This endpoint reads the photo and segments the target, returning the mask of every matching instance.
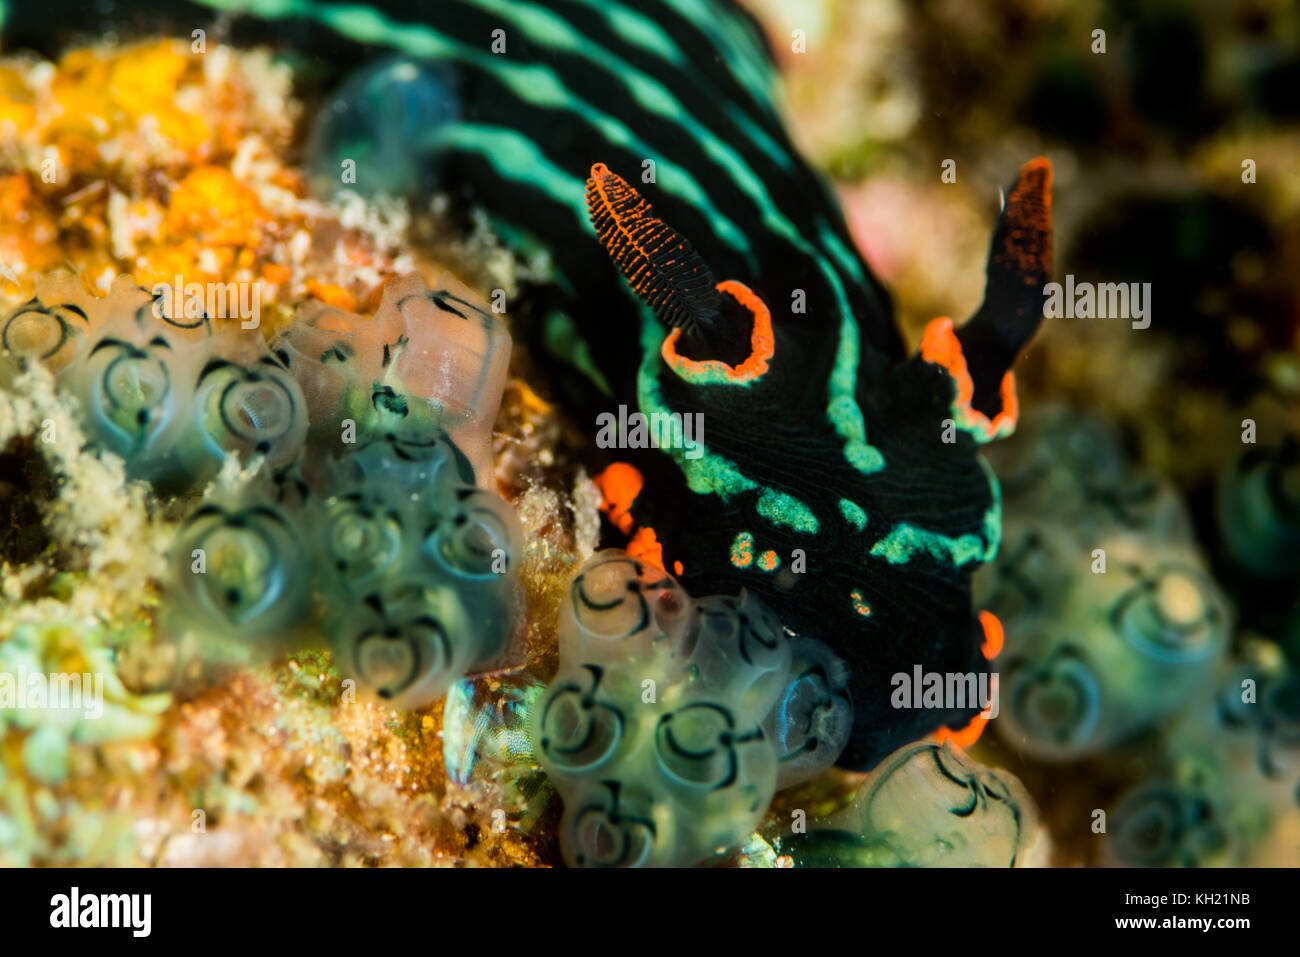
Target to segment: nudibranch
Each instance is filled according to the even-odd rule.
[[[772,94],[775,69],[758,25],[738,5],[720,0],[667,0],[652,4],[614,0],[446,0],[433,11],[399,0],[362,4],[301,0],[263,5],[224,0],[162,5],[146,0],[150,28],[190,32],[206,15],[243,11],[230,25],[235,42],[289,43],[336,69],[358,69],[318,111],[309,159],[318,180],[367,192],[439,192],[482,212],[492,229],[521,255],[547,254],[550,274],[510,306],[519,332],[566,364],[555,385],[586,420],[623,407],[670,422],[699,413],[704,427],[688,448],[628,448],[614,456],[638,471],[642,489],[624,511],[640,554],[657,559],[696,594],[751,592],[794,635],[822,640],[848,665],[855,728],[840,763],[862,769],[940,726],[961,729],[980,708],[893,709],[890,677],[919,665],[930,672],[985,673],[984,630],[971,607],[970,576],[998,550],[999,487],[977,453],[980,443],[1008,432],[1016,415],[1010,366],[1036,329],[1051,261],[1050,164],[1043,158],[1026,163],[1008,194],[993,238],[984,304],[965,325],[936,319],[917,354],[908,355],[886,292],[855,247],[833,194],[793,147]],[[8,3],[10,38],[40,46],[53,42],[47,3],[37,12]],[[376,127],[401,155],[374,147]],[[589,217],[588,178],[595,192],[595,231]]]

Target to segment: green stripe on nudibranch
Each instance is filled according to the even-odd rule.
[[[839,435],[845,440],[844,454],[849,464],[864,474],[871,474],[882,470],[886,463],[880,451],[867,442],[863,416],[856,400],[856,390],[860,358],[859,329],[851,309],[845,304],[841,308],[841,325],[833,370],[830,378],[827,414]],[[821,239],[838,259],[852,263],[852,270],[862,277],[853,256],[845,249],[824,221],[819,221]]]
[[[793,171],[794,165],[791,155],[754,122],[755,121],[732,103],[722,104],[725,115],[740,128],[775,163],[788,172]]]
[[[504,127],[461,122],[442,128],[430,139],[435,145],[452,146],[478,153],[502,176],[540,189],[575,211],[575,216],[585,223],[586,216],[583,184],[551,163],[532,140]]]
[[[737,55],[729,58],[725,64],[734,77],[753,97],[773,119],[779,119],[771,106],[770,93],[776,77],[768,67],[768,59],[763,51],[740,35],[738,30],[728,31],[731,36],[722,36],[712,29],[715,11],[703,11],[691,0],[686,1],[692,12],[678,11],[685,19],[700,13],[703,18],[691,21],[707,33],[712,32],[712,40],[730,45]],[[591,10],[593,14],[603,17],[613,32],[623,40],[668,62],[679,70],[691,67],[678,46],[656,21],[640,12],[612,5],[604,0],[573,0]],[[674,6],[673,0],[667,0],[667,6]]]
[[[661,449],[672,457],[682,472],[691,491],[700,494],[717,494],[724,502],[743,492],[757,489],[758,485],[742,473],[736,465],[718,454],[709,452],[703,441],[697,440],[701,455],[694,459],[686,459],[683,449]],[[664,333],[662,327],[645,304],[638,303],[641,320],[642,357],[638,373],[638,407],[645,416],[660,413],[671,414],[671,410],[664,401],[658,379],[663,364],[658,347]]]
[[[620,78],[627,84],[637,104],[650,113],[687,127],[691,136],[719,162],[734,163],[736,169],[748,169],[740,158],[707,129],[698,123],[666,87],[576,30],[568,20],[544,8],[499,0],[474,0],[474,5],[511,23],[532,39],[581,57],[595,70],[607,71],[613,80]],[[752,258],[749,241],[739,227],[717,209],[684,167],[652,151],[614,119],[574,95],[553,72],[546,68],[551,75],[547,79],[563,89],[568,100],[578,107],[578,111],[596,124],[611,143],[635,147],[643,155],[665,168],[665,191],[674,193],[699,208],[728,243]],[[499,73],[505,66],[498,55],[479,64]],[[668,187],[675,176],[686,176],[680,192]],[[560,101],[548,96],[549,105],[559,105]],[[760,182],[754,198],[763,195]],[[522,93],[511,84],[517,95]]]
[[[663,60],[676,69],[692,69],[680,49],[656,22],[640,12],[612,5],[604,0],[575,0],[603,18],[615,34],[625,41]],[[737,125],[748,138],[772,160],[788,171],[793,168],[793,161],[788,151],[783,148],[746,113],[731,102],[719,104],[728,118]],[[767,103],[768,99],[765,93],[761,102]]]
[[[655,22],[638,11],[613,6],[602,0],[577,0],[596,14],[603,17],[613,32],[623,40],[668,62],[678,69],[688,66],[679,48],[673,41]]]
[[[839,264],[841,268],[848,272],[855,282],[871,291],[871,286],[864,272],[857,256],[844,245],[832,227],[824,219],[818,218],[818,224],[819,236],[832,256]]]
[[[729,53],[724,59],[732,73],[742,85],[746,87],[757,103],[765,105],[771,111],[771,92],[775,81],[770,62],[757,36],[729,18],[718,18],[716,9],[696,0],[663,0],[666,6],[671,7],[682,18],[708,34],[715,44]]]
[[[760,495],[756,507],[757,512],[774,524],[786,526],[800,532],[815,534],[819,528],[819,522],[815,514],[804,504],[792,496],[769,488],[764,490]]]
[[[955,538],[905,522],[895,525],[888,534],[872,547],[870,554],[894,564],[906,564],[919,550],[957,567],[973,561],[987,562],[996,557],[1001,537],[1001,495],[1000,486],[990,467],[983,458],[977,458],[990,483],[991,502],[983,517],[981,534],[968,533]]]
[[[608,50],[601,50],[595,43],[573,28],[569,21],[544,9],[494,0],[476,0],[476,4],[514,22],[526,33],[541,42],[547,42],[586,59],[592,67],[610,73],[612,79],[621,78],[631,92],[636,103],[648,112],[682,126],[690,139],[731,176],[733,180],[761,211],[762,221],[773,233],[789,240],[810,256],[821,260],[821,254],[804,240],[799,230],[771,201],[768,191],[741,154],[702,123],[660,82]],[[715,227],[724,231],[737,228],[727,220],[705,199],[692,201]],[[748,243],[734,246],[748,250]],[[841,308],[849,309],[846,299]]]
[[[687,458],[683,448],[666,448],[662,450],[671,456],[685,477],[689,489],[698,494],[716,494],[725,502],[743,492],[761,489],[756,511],[774,524],[784,525],[802,532],[815,533],[819,526],[815,513],[807,505],[791,495],[766,488],[744,474],[736,464],[723,456],[709,451],[704,441],[697,438],[698,458]],[[647,307],[641,304],[643,358],[638,373],[638,402],[641,412],[648,416],[658,413],[671,414],[671,410],[663,399],[658,376],[663,368],[657,345],[664,331]]]
[[[841,323],[834,364],[828,386],[829,395],[827,415],[839,435],[845,440],[844,453],[846,460],[862,474],[870,474],[882,470],[885,466],[883,455],[866,441],[864,418],[855,398],[859,357],[858,326],[849,310],[841,313]]]
[[[856,503],[841,497],[838,504],[842,515],[856,530],[861,531],[867,525],[867,515],[864,509]]]
[[[990,550],[983,536],[970,533],[954,538],[904,522],[895,526],[886,537],[877,542],[870,551],[871,556],[883,558],[891,564],[904,564],[910,562],[917,552],[924,552],[958,567],[972,561],[985,561],[995,553],[996,547]]]

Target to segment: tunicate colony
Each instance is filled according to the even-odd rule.
[[[498,495],[481,486],[492,477],[490,431],[504,384],[511,340],[500,318],[462,294],[428,289],[414,276],[391,282],[373,319],[315,303],[301,307],[293,323],[272,336],[207,316],[195,302],[174,305],[118,277],[104,299],[89,294],[71,273],[42,278],[34,295],[3,321],[8,367],[41,360],[74,401],[87,442],[122,459],[129,475],[191,505],[176,534],[159,619],[163,634],[182,638],[208,663],[256,663],[326,638],[341,674],[390,707],[418,708],[437,700],[463,675],[483,672],[510,658],[521,612],[517,581],[522,545],[518,520]],[[559,623],[560,669],[529,718],[535,754],[566,803],[561,843],[566,860],[575,865],[684,865],[704,862],[739,844],[761,823],[775,790],[810,780],[834,763],[853,724],[847,667],[819,641],[789,635],[752,595],[692,598],[665,572],[616,550],[599,552],[575,574]],[[253,477],[240,484],[219,480],[231,460]]]
[[[119,277],[106,299],[90,296],[69,274],[54,274],[3,323],[4,345],[16,359],[42,359],[73,398],[88,442],[123,459],[129,476],[150,481],[163,493],[194,493],[217,476],[227,458],[257,468],[255,478],[234,489],[217,482],[183,520],[174,542],[160,619],[164,634],[189,640],[203,659],[224,663],[263,660],[326,635],[341,672],[364,692],[399,707],[419,707],[438,699],[461,675],[486,669],[507,653],[517,621],[521,534],[513,510],[481,484],[492,477],[490,432],[505,379],[511,342],[501,318],[447,289],[431,291],[414,275],[390,284],[373,319],[313,303],[267,345],[260,332],[205,316],[169,316],[160,298]]]

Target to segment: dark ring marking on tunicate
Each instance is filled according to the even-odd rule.
[[[5,322],[1,341],[5,350],[15,352],[15,347],[10,341],[10,331],[16,320],[25,315],[42,315],[49,316],[57,323],[59,330],[59,340],[49,349],[37,357],[41,360],[45,360],[57,354],[69,341],[69,324],[56,310],[66,310],[79,316],[83,321],[87,318],[85,313],[77,306],[69,304],[47,307],[34,298],[14,311]]]
[[[732,626],[731,633],[737,640],[737,646],[743,660],[754,667],[763,667],[752,652],[751,642],[756,643],[766,652],[772,652],[778,650],[781,642],[777,636],[768,641],[757,629],[752,626],[748,615],[739,610],[739,604],[735,598],[725,598],[720,609],[705,607],[700,608],[701,616],[713,621],[724,622]]]
[[[611,564],[631,564],[635,575],[639,574],[640,568],[637,563],[624,560],[615,561],[602,563],[578,576],[571,589],[575,615],[581,624],[583,606],[594,612],[610,611],[624,604],[626,600],[626,594],[612,599],[607,603],[597,602],[588,596],[585,589],[585,580],[591,572]],[[636,576],[626,582],[626,592],[636,595],[640,608],[639,620],[636,625],[621,636],[628,637],[644,630],[648,626],[650,618],[649,607],[644,595],[644,588]]]
[[[396,392],[391,386],[383,385],[376,388],[372,394],[371,400],[373,408],[405,418],[409,413],[409,405],[406,397]]]
[[[159,339],[151,340],[143,350],[127,341],[111,337],[107,337],[97,342],[88,355],[92,357],[104,349],[116,347],[126,350],[132,357],[141,358],[148,357],[145,349],[155,347],[164,348],[171,352],[171,346],[165,340]]]
[[[849,700],[846,695],[833,690],[829,674],[822,665],[812,665],[794,677],[787,683],[787,687],[792,688],[804,682],[812,684],[817,695],[806,709],[806,726],[803,730],[804,742],[798,750],[785,754],[782,760],[790,760],[802,754],[813,753],[820,747],[821,738],[813,732],[815,715],[820,711],[832,709],[837,699],[849,704]]]
[[[144,361],[155,363],[162,377],[162,388],[150,406],[136,409],[136,423],[142,425],[150,419],[150,410],[163,404],[171,394],[171,375],[166,363],[149,354],[149,352],[123,342],[106,340],[95,347],[91,354],[97,354],[102,346],[118,346],[123,352],[110,361],[99,382],[99,386],[113,406],[120,409],[124,408],[115,394],[111,385],[114,371],[120,364]]]
[[[943,750],[940,746],[931,749],[930,757],[941,775],[959,787],[971,794],[971,803],[969,807],[961,808],[949,807],[949,813],[959,817],[967,817],[974,813],[978,805],[978,796],[974,791],[974,780],[968,775],[960,778],[950,770],[943,761]]]
[[[139,307],[133,317],[138,327],[143,328],[148,317],[158,318],[163,322],[175,328],[189,330],[204,328],[210,332],[211,319],[205,312],[192,323],[181,322],[166,315],[161,308],[162,293],[155,294],[143,287],[139,287],[142,291],[150,294],[152,302]],[[154,306],[158,306],[156,312]]]
[[[652,818],[624,814],[620,809],[621,782],[614,780],[600,782],[609,792],[609,806],[593,801],[586,804],[575,813],[572,828],[575,834],[580,833],[584,820],[593,814],[598,815],[612,825],[620,838],[619,855],[608,864],[619,865],[630,863],[637,864],[645,857],[658,834],[657,826]],[[633,839],[628,835],[638,829],[645,846],[644,852],[639,859],[629,861],[629,854]],[[578,852],[577,862],[581,867],[588,862],[585,854]]]
[[[209,376],[225,368],[233,367],[241,370],[243,368],[228,360],[219,358],[214,358],[209,360],[200,373],[197,383],[200,387]]]
[[[277,526],[284,532],[288,533],[292,532],[292,527],[285,517],[277,510],[267,505],[257,505],[235,512],[231,512],[217,505],[207,504],[196,509],[186,521],[186,530],[199,526],[205,520],[215,518],[221,519],[224,528],[257,531],[253,526],[252,519],[259,519]]]
[[[1153,640],[1144,633],[1139,632],[1134,639],[1139,649],[1162,661],[1184,662],[1205,657],[1214,649],[1213,630],[1219,622],[1220,614],[1210,595],[1206,593],[1202,576],[1189,566],[1174,563],[1160,566],[1148,577],[1136,565],[1125,568],[1138,581],[1115,602],[1108,616],[1108,623],[1115,633],[1130,641],[1130,630],[1127,620],[1130,612],[1139,612],[1143,609],[1138,603],[1144,600],[1150,605],[1150,612],[1163,628],[1163,634],[1175,633],[1180,640],[1172,645],[1159,638]],[[1191,645],[1182,639],[1197,639],[1196,633],[1173,622],[1166,622],[1163,613],[1155,607],[1155,598],[1162,579],[1173,572],[1179,572],[1196,586],[1204,607],[1202,617],[1192,625],[1212,630],[1209,639]]]
[[[548,697],[541,718],[541,726],[544,731],[551,726],[552,712],[563,696],[577,696],[580,710],[585,713],[582,739],[568,746],[556,745],[550,734],[544,733],[541,742],[541,748],[549,756],[564,763],[570,772],[578,772],[592,769],[604,763],[618,747],[625,734],[626,719],[621,709],[609,703],[596,701],[595,695],[604,676],[604,670],[595,664],[586,664],[581,667],[590,674],[591,680],[590,687],[586,689],[574,682],[568,682],[556,688]],[[594,713],[597,708],[613,717],[612,732],[606,745],[589,760],[579,763],[571,759],[588,751],[600,730],[599,723]]]
[[[236,389],[254,382],[267,385],[279,391],[288,408],[289,412],[281,430],[274,435],[256,440],[256,451],[263,453],[268,451],[273,440],[281,437],[289,432],[292,427],[296,413],[296,406],[292,393],[283,383],[275,379],[261,376],[247,371],[244,377],[228,383],[222,391],[218,401],[218,410],[223,424],[230,433],[245,439],[250,439],[254,437],[245,435],[239,424],[231,421],[227,408],[227,400]],[[249,416],[255,429],[261,430],[262,426],[252,411],[245,407],[244,413]]]
[[[364,668],[362,657],[368,642],[376,639],[385,642],[399,642],[405,645],[412,657],[411,664],[404,678],[393,687],[377,687],[376,692],[381,698],[388,699],[393,698],[411,685],[417,678],[423,664],[417,643],[397,627],[390,625],[381,628],[366,629],[356,640],[353,647],[353,665],[359,675],[363,676],[368,683],[372,680]]]
[[[997,590],[992,598],[1001,598],[1004,587],[1013,587],[1019,590],[1026,600],[1026,607],[1040,608],[1043,604],[1044,592],[1039,588],[1031,577],[1022,573],[1027,557],[1043,550],[1043,540],[1037,529],[1033,529],[1025,535],[1018,548],[992,566],[997,583]]]
[[[410,340],[406,334],[402,332],[393,343],[384,343],[381,362],[381,368],[387,368],[391,363],[394,349],[400,349],[409,344]]]
[[[1075,713],[1068,717],[1077,723],[1074,727],[1048,729],[1052,741],[1059,743],[1085,739],[1094,732],[1100,717],[1101,703],[1101,691],[1091,665],[1078,647],[1068,644],[1059,647],[1040,663],[1023,656],[1011,657],[1004,666],[1011,695],[1011,713],[1019,716],[1027,698],[1046,680],[1057,682],[1063,681],[1080,699]],[[1035,737],[1043,737],[1043,729],[1036,725],[1034,731]]]
[[[345,344],[336,344],[322,352],[319,360],[323,365],[331,361],[344,362],[348,362],[355,354],[351,348]]]
[[[429,293],[429,299],[441,310],[454,315],[464,320],[469,319],[466,315],[453,307],[447,304],[441,296],[435,293]]]
[[[747,734],[739,735],[735,734],[735,720],[730,709],[710,702],[695,702],[661,716],[656,727],[656,756],[664,773],[683,784],[694,787],[706,787],[710,790],[724,790],[737,780],[739,762],[734,746],[753,740],[762,740],[762,731],[757,729]],[[721,717],[723,728],[716,736],[716,743],[705,750],[693,751],[681,746],[670,726],[674,719],[687,716],[695,711],[704,711]],[[726,750],[727,772],[717,783],[711,784],[706,780],[696,780],[685,776],[671,766],[671,756],[681,757],[691,762],[704,762],[718,754],[720,750]]]

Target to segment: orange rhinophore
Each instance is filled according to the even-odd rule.
[[[1040,157],[1023,164],[1016,183],[1007,199],[1001,241],[993,254],[995,258],[1025,277],[1025,282],[1030,284],[1051,273],[1053,264],[1051,187],[1054,172],[1048,159]]]
[[[719,307],[719,294],[710,270],[687,240],[654,215],[651,205],[626,182],[602,163],[593,164],[586,186],[586,199],[591,220],[600,240],[631,286],[668,326],[689,329],[716,317]]]
[[[1051,163],[1042,156],[1023,165],[1006,199],[990,245],[984,301],[969,321],[954,331],[948,319],[936,319],[926,333],[922,356],[946,366],[958,381],[961,392],[955,418],[982,442],[1008,434],[1014,427],[1013,388],[1009,373],[1019,352],[1026,346],[1042,320],[1045,292],[1053,264],[1052,211],[1051,187],[1053,175]]]

